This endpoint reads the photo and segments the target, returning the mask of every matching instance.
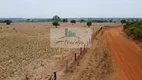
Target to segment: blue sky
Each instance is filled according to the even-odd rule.
[[[59,16],[64,18],[67,17],[72,18],[77,17],[79,18],[84,17],[88,18],[89,17],[110,17],[131,17],[135,17],[142,18],[142,0],[0,0],[0,17],[3,18],[7,18],[11,17],[12,18],[16,17],[21,18],[19,17],[26,18],[51,18],[55,15],[59,15]]]

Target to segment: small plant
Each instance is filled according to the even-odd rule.
[[[58,21],[55,21],[52,23],[54,27],[55,25],[56,29],[58,25],[59,27],[60,25]]]
[[[17,33],[17,30],[14,31]]]
[[[26,74],[25,79],[26,80],[30,80],[28,76]]]
[[[87,25],[89,28],[92,24],[93,23],[89,21],[88,23],[87,21]]]
[[[13,30],[16,30],[14,27]]]

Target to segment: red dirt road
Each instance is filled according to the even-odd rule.
[[[139,46],[132,41],[128,39],[121,35],[122,29],[122,27],[118,27],[116,28],[111,28],[105,31],[105,38],[109,48],[113,56],[114,61],[116,65],[116,70],[117,68],[118,75],[120,79],[118,80],[142,80],[142,51]]]

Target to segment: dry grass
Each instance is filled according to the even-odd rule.
[[[36,79],[40,80],[41,78],[41,76],[33,78],[37,73],[37,75],[41,75],[45,77],[47,77],[47,74],[48,73],[50,72],[54,71],[55,67],[54,69],[51,65],[54,60],[62,60],[74,50],[66,49],[54,49],[50,47],[50,33],[50,28],[54,28],[52,25],[52,23],[13,23],[10,25],[0,24],[0,80],[20,80],[25,79],[25,76],[29,78],[30,78],[30,80]],[[78,23],[73,25],[69,23],[64,23],[66,24],[61,24],[60,27],[84,27],[87,25],[84,23],[80,24]],[[95,31],[106,24],[93,24],[93,26]],[[41,71],[40,68],[44,71],[45,68],[47,72],[47,73],[41,73],[39,72]]]
[[[54,49],[50,48],[49,33],[49,27],[44,27],[43,25],[45,24],[46,26],[46,23],[41,23],[40,22],[38,26],[37,24],[39,23],[14,23],[12,25],[8,26],[4,24],[0,24],[0,25],[2,28],[0,31],[0,67],[0,80],[5,78],[9,76],[9,77],[13,77],[15,75],[19,74],[19,75],[23,74],[24,76],[26,70],[26,66],[33,62],[33,61],[38,60],[39,60],[39,63],[37,65],[33,65],[33,67],[37,67],[38,65],[42,64],[43,60],[45,62],[49,60],[53,55],[57,54],[57,49]],[[36,26],[34,29],[33,26]],[[59,51],[58,54],[60,54]],[[17,29],[17,33],[16,31]],[[8,27],[10,28],[7,28]]]

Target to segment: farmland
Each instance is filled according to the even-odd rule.
[[[50,29],[52,28],[56,28],[49,22],[40,22],[28,23],[24,22],[20,23],[16,22],[18,23],[12,23],[11,25],[7,25],[2,23],[0,25],[1,29],[0,30],[0,80],[27,80],[25,79],[34,80],[45,80],[50,76],[52,72],[57,71],[59,71],[63,69],[65,65],[65,60],[70,58],[72,54],[76,49],[58,48],[51,48],[50,45]],[[116,23],[93,23],[91,27],[93,30],[93,32],[95,32],[99,29],[104,26],[109,26],[120,25]],[[78,23],[74,24],[68,23],[61,23],[59,27],[76,27],[80,28],[83,27],[87,27],[86,24],[87,23]],[[97,45],[95,44],[94,44],[95,46]],[[94,49],[93,47],[92,51]]]

